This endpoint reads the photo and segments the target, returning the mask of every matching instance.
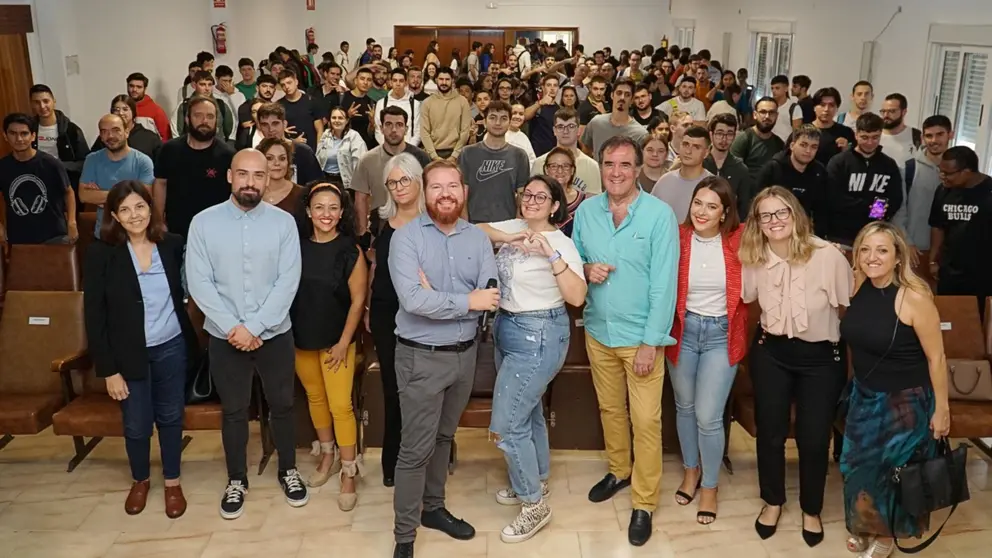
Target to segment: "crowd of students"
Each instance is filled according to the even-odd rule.
[[[0,161],[8,243],[69,243],[78,239],[76,200],[101,212],[85,266],[86,323],[97,373],[122,407],[133,485],[124,507],[140,514],[149,490],[148,449],[153,423],[160,429],[168,516],[181,517],[186,506],[178,478],[184,371],[201,354],[182,303],[188,295],[205,314],[210,367],[224,411],[223,437],[229,480],[219,509],[228,520],[242,515],[247,494],[246,455],[250,374],[257,369],[269,406],[282,486],[289,505],[304,506],[312,488],[341,475],[340,508],[353,510],[363,468],[351,398],[357,332],[364,319],[380,362],[385,403],[382,483],[394,487],[396,557],[412,557],[416,528],[421,525],[467,540],[475,529],[445,509],[444,485],[452,439],[472,388],[479,316],[495,311],[496,380],[490,433],[507,458],[510,485],[496,494],[497,503],[520,506],[520,515],[500,533],[504,542],[526,541],[551,521],[549,448],[541,397],[563,363],[568,343],[585,342],[600,408],[610,472],[588,492],[590,501],[604,502],[631,485],[630,543],[643,546],[651,535],[661,473],[661,384],[666,369],[673,379],[684,470],[675,500],[685,506],[699,498],[697,520],[707,526],[718,519],[718,471],[724,448],[723,413],[737,367],[746,356],[755,386],[759,483],[764,504],[754,525],[761,539],[774,535],[785,499],[784,446],[795,401],[804,542],[813,547],[823,540],[821,513],[832,422],[851,352],[855,377],[842,458],[849,548],[867,558],[889,556],[894,537],[919,536],[929,520],[888,506],[890,469],[936,452],[934,440],[949,433],[946,373],[939,323],[930,288],[917,272],[936,277],[937,294],[987,296],[989,268],[975,252],[990,236],[992,184],[969,147],[950,147],[954,132],[946,116],[929,116],[919,131],[906,124],[906,97],[890,93],[876,115],[871,83],[855,83],[850,110],[837,115],[843,96],[831,86],[809,95],[811,78],[777,76],[770,83],[771,95],[755,99],[745,71],[725,70],[704,50],[595,51],[524,40],[500,54],[481,42],[446,66],[433,41],[421,64],[413,52],[383,51],[373,40],[353,65],[346,46],[317,62],[315,44],[306,57],[280,46],[256,71],[251,59],[240,60],[241,82],[204,52],[191,65],[171,127],[146,91],[148,79],[138,72],[127,77],[128,93],[113,98],[92,150],[43,84],[30,89],[34,115],[10,114],[2,122],[13,153]],[[296,468],[292,418],[294,374],[304,386],[322,457],[306,482]],[[584,307],[585,340],[570,339],[565,303]],[[747,304],[760,307],[759,330],[747,346]]]

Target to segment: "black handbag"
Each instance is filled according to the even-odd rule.
[[[938,443],[937,456],[928,460],[908,463],[893,470],[892,481],[895,485],[893,511],[897,505],[913,517],[921,517],[932,512],[951,507],[949,515],[931,537],[916,547],[906,549],[896,544],[901,553],[914,554],[928,548],[939,535],[959,504],[971,499],[966,476],[967,452],[969,445],[962,443],[952,450],[948,438],[942,438]],[[890,516],[890,532],[894,535],[894,512]]]
[[[187,377],[186,388],[186,404],[191,405],[199,404],[218,401],[219,397],[211,377],[209,369],[209,354],[205,349]]]

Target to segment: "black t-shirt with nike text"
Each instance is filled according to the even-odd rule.
[[[983,295],[992,294],[992,265],[988,256],[988,247],[992,237],[992,178],[986,176],[982,182],[970,188],[949,188],[941,185],[935,192],[929,219],[929,226],[943,230],[944,236],[940,259],[938,294]]]

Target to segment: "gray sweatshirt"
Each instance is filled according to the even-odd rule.
[[[895,221],[904,226],[910,243],[920,250],[928,250],[930,246],[930,238],[931,228],[928,222],[935,193],[941,184],[937,166],[927,158],[925,149],[919,149],[913,159],[915,166],[911,184],[907,184],[906,169],[902,168],[904,187],[908,188],[908,202],[903,205],[905,212],[904,218]]]
[[[529,178],[530,165],[528,156],[523,149],[509,144],[498,150],[491,150],[483,141],[464,148],[459,156],[459,164],[468,188],[467,206],[470,223],[483,223],[503,221],[516,218],[517,213],[516,198],[516,191],[525,187]]]

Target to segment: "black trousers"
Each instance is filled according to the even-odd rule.
[[[270,422],[278,456],[279,472],[296,468],[293,408],[294,394],[295,362],[294,340],[291,331],[264,341],[261,347],[252,352],[244,352],[234,347],[225,339],[209,338],[210,373],[220,398],[223,412],[222,437],[229,478],[241,480],[247,484],[247,445],[249,434],[248,422],[253,376],[257,371],[270,412]]]
[[[750,351],[749,364],[755,397],[758,472],[761,498],[769,505],[780,506],[786,502],[785,474],[785,443],[789,433],[791,406],[794,400],[796,410],[795,435],[799,458],[800,488],[800,504],[803,512],[810,515],[819,515],[822,509],[832,429],[838,398],[846,382],[846,349],[843,344],[827,342],[814,343],[767,334],[759,330]]]
[[[370,305],[370,327],[375,349],[380,365],[380,374],[383,388],[384,406],[384,422],[381,463],[384,477],[395,478],[395,470],[400,446],[402,423],[395,365],[396,338],[395,333],[395,317],[399,307],[390,304],[372,301]]]

